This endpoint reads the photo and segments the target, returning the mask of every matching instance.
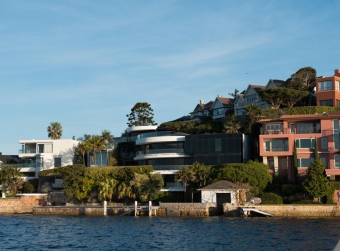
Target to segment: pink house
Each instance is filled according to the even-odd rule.
[[[262,123],[261,132],[259,138],[259,151],[264,163],[269,165],[270,171],[274,176],[286,176],[290,181],[294,181],[293,153],[295,141],[298,163],[298,174],[300,179],[307,175],[307,170],[310,163],[314,161],[314,156],[315,140],[317,144],[319,156],[321,161],[327,165],[326,173],[330,180],[336,181],[340,181],[340,151],[339,128],[340,112],[331,112],[327,114],[291,115],[284,115],[277,119],[263,119],[259,121]]]

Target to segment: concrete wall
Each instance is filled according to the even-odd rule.
[[[202,216],[207,216],[216,215],[216,212],[215,203],[161,203],[157,211],[157,216],[195,216],[193,217]]]
[[[340,216],[340,206],[334,205],[252,205],[248,207],[257,209],[271,214],[275,216],[284,217],[327,217]],[[240,216],[239,211],[239,207],[235,205],[225,203],[223,207],[223,211],[225,216]],[[244,209],[247,206],[243,206]]]

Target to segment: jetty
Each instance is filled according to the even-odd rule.
[[[263,211],[252,207],[241,207],[239,208],[241,217],[256,216],[272,217],[273,215],[269,213]]]

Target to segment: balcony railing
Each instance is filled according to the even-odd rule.
[[[19,163],[17,164],[2,164],[2,166],[10,167],[15,168],[15,167],[20,168],[34,168],[41,167],[41,166],[40,162],[39,164],[33,163]]]
[[[25,150],[20,149],[19,152],[19,154],[36,154],[36,150],[34,149],[23,149]]]
[[[261,129],[260,132],[261,135],[276,134],[308,134],[317,133],[321,133],[321,129],[318,127],[310,127],[312,128],[300,129],[296,129],[298,128],[293,129],[289,128],[274,130],[265,130]]]
[[[136,152],[136,156],[150,154],[171,154],[175,153],[180,154],[184,154],[184,149],[152,149],[150,150],[146,150],[138,151]]]
[[[285,151],[289,151],[289,147],[288,146],[284,146],[282,147],[272,147],[270,148],[266,147],[265,150],[267,152],[276,152]]]
[[[165,136],[184,136],[188,134],[178,132],[166,131],[160,131],[158,132],[151,132],[139,134],[137,137],[137,139],[152,137]]]

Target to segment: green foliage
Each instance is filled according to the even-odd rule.
[[[286,91],[285,88],[269,88],[271,89],[261,90],[259,94],[262,99],[263,100],[269,102],[273,108],[278,109],[280,106],[284,101],[285,91]]]
[[[227,133],[238,133],[241,128],[241,126],[240,122],[236,116],[235,114],[231,114],[226,116],[224,124],[224,132]]]
[[[332,189],[332,187],[329,181],[325,175],[324,174],[325,170],[325,166],[321,161],[317,160],[312,163],[311,164],[308,169],[308,177],[304,180],[303,185],[304,190],[311,196],[318,199],[320,202],[320,198],[327,195]]]
[[[319,106],[300,106],[302,107],[297,107],[278,109],[273,109],[269,108],[262,110],[262,116],[269,119],[270,118],[274,119],[279,117],[283,115],[290,115],[311,114],[321,114],[324,112],[329,113],[327,112],[334,111],[340,111],[340,107]]]
[[[23,193],[34,193],[36,191],[33,185],[28,181],[27,181],[23,183],[22,190]]]
[[[48,137],[52,139],[53,140],[60,139],[62,137],[62,133],[63,133],[61,124],[57,122],[52,122],[51,121],[50,126],[47,127]]]
[[[98,192],[99,190],[98,196],[99,200],[103,201],[108,199],[110,203],[116,190],[117,182],[115,179],[111,178],[112,179],[107,178],[103,181],[99,182]]]
[[[195,184],[196,187],[199,188],[206,186],[209,184],[211,184],[212,178],[211,179],[212,170],[211,166],[206,165],[198,163],[199,162],[194,162],[191,171],[193,175],[192,179],[190,181]]]
[[[300,185],[292,184],[285,184],[283,185],[282,186],[282,195],[285,196],[290,196],[295,194],[298,193],[302,192],[302,187]]]
[[[138,199],[142,202],[146,202],[152,200],[150,201],[157,199],[159,196],[160,189],[163,187],[164,183],[162,176],[163,175],[157,174],[142,174],[134,173],[134,178],[130,182],[130,184],[137,198]]]
[[[8,166],[5,165],[1,167],[0,172],[0,182],[2,186],[2,190],[5,191],[11,195],[9,196],[15,196],[19,191],[21,189],[24,182],[22,178],[21,177],[22,175],[20,171],[20,168],[16,167]]]
[[[262,200],[261,204],[283,204],[283,200],[282,197],[274,193],[263,193],[261,196],[261,200]]]
[[[86,192],[81,188],[83,188],[83,184],[85,176],[86,169],[87,168],[83,165],[75,164],[77,165],[71,165],[59,168],[59,172],[63,180],[63,189],[67,197],[72,198],[76,198],[80,200],[84,199],[83,193]]]
[[[246,164],[240,163],[232,164],[228,164],[216,166],[213,167],[213,173],[212,177],[214,182],[216,182],[223,179],[228,180],[232,182],[238,182],[250,185],[252,194],[257,195],[261,194],[268,184],[268,183],[272,182],[272,177],[268,171],[268,166],[263,163],[250,161]]]
[[[128,119],[129,122],[127,123],[129,127],[134,126],[141,126],[156,125],[158,124],[154,122],[153,117],[154,116],[153,111],[150,104],[146,102],[139,102],[135,104],[135,106],[131,109],[131,113],[129,115],[125,115],[129,118]]]
[[[210,118],[203,118],[201,123],[193,122],[195,121],[185,122],[181,121],[171,122],[162,123],[159,127],[160,128],[165,128],[170,130],[177,131],[189,134],[194,134],[215,133],[219,133],[223,132],[223,128],[224,128],[222,121],[218,120],[213,120]]]

